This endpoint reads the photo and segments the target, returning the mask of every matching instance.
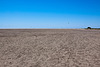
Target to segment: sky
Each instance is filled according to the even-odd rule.
[[[0,28],[88,28],[86,27],[100,28],[100,0],[0,0]]]

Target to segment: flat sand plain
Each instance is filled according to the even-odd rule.
[[[73,29],[38,29],[1,29],[0,32],[0,67],[100,67],[100,30],[91,30]]]

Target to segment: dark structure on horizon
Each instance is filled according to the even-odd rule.
[[[88,27],[85,29],[91,29],[96,30],[100,30],[100,28],[94,28]]]
[[[91,27],[87,27],[87,29],[93,29]]]

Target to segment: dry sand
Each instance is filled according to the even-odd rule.
[[[100,30],[81,30],[61,29],[57,30],[57,29],[52,30],[44,29],[15,29],[17,30],[13,29],[1,29],[0,32],[0,67],[100,67]]]

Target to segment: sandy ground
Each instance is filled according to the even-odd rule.
[[[80,30],[62,29],[56,30],[58,29],[53,30],[43,29],[34,29],[14,30],[2,30],[1,28],[0,33],[0,67],[100,67],[100,30]]]

